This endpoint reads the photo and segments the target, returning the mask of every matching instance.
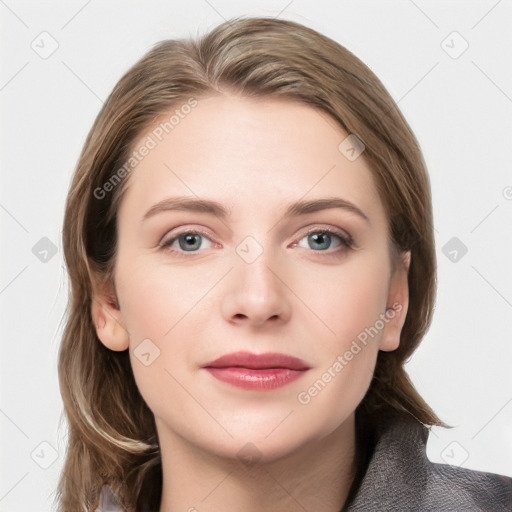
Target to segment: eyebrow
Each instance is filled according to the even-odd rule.
[[[152,206],[144,215],[141,222],[161,212],[168,211],[191,211],[215,215],[221,219],[226,219],[230,216],[231,211],[227,209],[221,204],[213,200],[194,198],[184,196],[166,198]],[[354,213],[369,223],[370,223],[368,216],[359,208],[349,201],[336,197],[328,197],[312,200],[300,200],[289,205],[285,211],[283,217],[285,219],[301,215],[309,214],[327,209],[337,208]]]

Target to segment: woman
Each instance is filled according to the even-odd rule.
[[[100,112],[85,143],[70,188],[64,220],[63,243],[71,287],[69,310],[59,358],[60,385],[69,424],[69,447],[58,490],[61,510],[236,511],[510,510],[512,479],[428,462],[425,450],[429,425],[446,426],[416,392],[403,367],[429,327],[435,296],[436,267],[429,180],[417,141],[389,94],[371,71],[345,48],[312,30],[291,21],[261,18],[240,18],[226,22],[198,40],[161,41],[121,78]]]

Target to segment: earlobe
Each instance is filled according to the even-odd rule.
[[[385,324],[379,347],[383,351],[392,351],[398,349],[400,342],[400,335],[407,315],[409,300],[408,273],[410,265],[411,253],[408,251],[402,254],[402,262],[395,271],[391,279],[386,306],[385,318],[384,319]]]
[[[111,350],[116,351],[122,351],[129,348],[129,335],[122,321],[121,313],[116,299],[108,284],[103,284],[95,293],[92,299],[91,308],[91,313],[97,336],[104,345]]]

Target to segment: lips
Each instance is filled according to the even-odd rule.
[[[285,385],[295,380],[304,374],[311,367],[302,360],[285,354],[273,353],[255,354],[243,351],[225,355],[205,365],[204,369],[217,379],[226,383],[249,390],[268,391]]]
[[[302,360],[295,357],[279,353],[273,353],[255,354],[243,351],[225,355],[205,365],[205,367],[216,368],[238,367],[252,369],[274,369],[279,368],[300,371],[306,370],[311,367]]]

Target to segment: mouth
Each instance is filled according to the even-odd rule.
[[[311,367],[302,360],[285,354],[275,353],[254,354],[249,352],[237,352],[225,355],[209,363],[203,367],[215,378],[226,383],[245,389],[262,391],[275,389],[283,386],[295,380],[305,374]]]

